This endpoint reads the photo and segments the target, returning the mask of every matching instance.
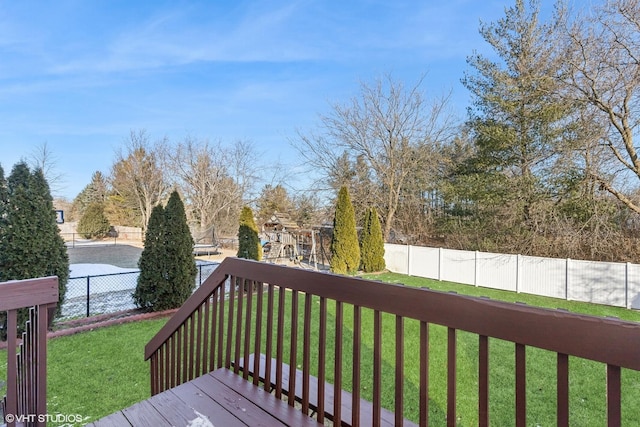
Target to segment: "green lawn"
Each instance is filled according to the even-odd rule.
[[[640,322],[640,312],[621,308],[577,302],[437,281],[392,273],[365,276],[372,279],[443,291],[453,291],[460,294],[489,297],[493,299],[514,302],[521,302],[534,306],[563,309],[589,315],[615,317],[626,320]],[[606,408],[605,393],[606,380],[605,365],[576,358],[570,358],[570,395],[571,425],[590,426],[605,425]],[[556,399],[555,375],[556,357],[554,353],[529,347],[527,351],[528,425],[555,425]],[[497,340],[490,340],[490,412],[493,425],[512,425],[514,418],[514,374],[515,360],[513,344]],[[478,338],[473,334],[458,332],[458,410],[459,424],[466,426],[477,425],[477,366]],[[442,411],[446,411],[446,329],[432,324],[430,328],[430,394],[432,407],[430,417],[434,425],[445,425]],[[623,370],[623,425],[640,425],[640,372]],[[405,362],[409,367],[418,362],[410,356],[418,353],[418,325],[414,322],[408,322],[405,334]],[[417,365],[408,371],[409,390],[418,388]],[[384,361],[393,361],[392,346],[389,345]]]
[[[167,320],[161,319],[114,326],[72,336],[53,339],[49,342],[48,379],[49,413],[80,414],[88,422],[149,397],[149,366],[143,359],[143,347]],[[369,276],[374,279],[460,293],[488,296],[492,298],[603,316],[613,316],[633,321],[640,321],[640,313],[623,309],[492,290],[429,280],[389,273]],[[583,426],[605,425],[605,368],[602,364],[571,358],[570,378],[571,396],[571,424]],[[528,398],[528,425],[555,425],[555,353],[529,348],[527,352]],[[513,344],[491,339],[490,350],[490,412],[493,425],[512,425],[514,417],[514,353]],[[477,336],[468,333],[458,332],[458,424],[462,426],[477,426]],[[435,325],[430,325],[430,426],[446,425],[446,328]],[[417,399],[419,391],[418,362],[418,322],[407,320],[405,324],[405,417],[415,420],[418,414]],[[395,397],[393,371],[395,362],[394,345],[394,316],[383,316],[383,405],[393,410]],[[640,425],[640,372],[623,370],[623,425]],[[363,309],[362,322],[362,354],[363,374],[361,392],[363,397],[370,399],[372,390],[373,312]],[[343,370],[350,373],[352,347],[353,309],[344,307]],[[335,329],[335,306],[329,303],[327,353],[331,360],[334,351],[333,336]],[[318,360],[318,321],[312,323],[311,366]],[[302,314],[305,297],[300,295],[299,306],[298,366],[302,361]],[[0,378],[5,378],[6,352],[0,351]],[[285,342],[289,343],[291,324],[290,317],[285,323]],[[343,388],[351,390],[351,377],[344,377]],[[290,293],[286,293],[286,312],[290,316]],[[320,300],[314,297],[312,301],[314,317]],[[330,369],[326,378],[331,382],[334,374]]]

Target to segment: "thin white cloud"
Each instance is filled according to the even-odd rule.
[[[134,19],[108,27],[106,32],[71,41],[26,36],[34,30],[25,23],[21,31],[14,25],[5,38],[0,21],[0,54],[9,50],[36,57],[27,64],[44,75],[74,75],[163,70],[205,62],[264,62],[273,63],[311,61],[373,61],[387,58],[391,64],[396,57],[409,54],[424,58],[460,57],[470,53],[469,39],[477,36],[477,18],[473,17],[471,29],[463,9],[470,7],[470,0],[451,0],[445,3],[383,2],[332,2],[301,0],[296,2],[240,2],[230,7],[209,3],[152,10],[146,18]],[[0,76],[11,71],[12,66],[22,58],[18,57],[0,66]]]
[[[194,23],[193,14],[212,14],[211,10],[177,10],[164,11],[152,17],[146,22],[135,28],[126,30],[115,36],[107,46],[97,47],[97,52],[92,52],[57,65],[50,69],[51,73],[60,74],[90,72],[106,73],[180,66],[201,62],[283,62],[316,59],[320,56],[320,52],[291,37],[286,30],[297,17],[298,7],[293,3],[276,8],[268,9],[254,5],[250,7],[233,23],[226,22],[218,16],[202,17]]]

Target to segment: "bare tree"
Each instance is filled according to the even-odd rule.
[[[198,140],[188,137],[178,145],[170,163],[175,178],[187,202],[191,218],[197,221],[202,231],[216,225],[220,230],[231,226],[237,229],[237,216],[250,189],[256,180],[254,174],[256,159],[256,155],[251,143],[244,141],[236,141],[232,146],[225,146],[219,142],[214,143],[204,140]]]
[[[56,198],[64,188],[64,174],[60,173],[58,169],[58,159],[54,152],[49,147],[47,141],[34,148],[30,155],[30,166],[34,169],[41,169],[49,185],[53,197]]]
[[[598,150],[604,147],[598,154],[604,164],[599,168],[592,168],[589,172],[594,180],[598,182],[601,188],[609,192],[635,213],[640,213],[640,201],[630,195],[638,189],[640,174],[640,160],[634,140],[634,133],[638,131],[640,99],[640,0],[610,0],[597,7],[587,16],[579,16],[566,25],[565,54],[567,67],[565,80],[575,97],[580,101],[595,108],[599,115],[598,124],[606,128],[600,137],[600,146],[594,147]]]
[[[165,172],[167,142],[165,138],[152,142],[145,130],[132,131],[129,135],[129,139],[124,142],[124,151],[117,153],[115,162],[112,167],[111,174],[111,185],[118,198],[118,202],[126,209],[131,209],[138,217],[140,226],[145,229],[153,207],[163,200],[167,195],[170,187]]]
[[[383,232],[386,239],[394,225],[395,217],[409,176],[416,170],[430,170],[433,165],[434,148],[449,138],[452,127],[453,118],[448,109],[448,95],[428,102],[424,97],[421,88],[424,76],[414,85],[407,88],[388,74],[371,85],[362,82],[359,95],[345,105],[333,104],[331,113],[321,116],[320,134],[300,134],[296,147],[310,166],[322,172],[326,179],[340,175],[346,157],[355,164],[357,160],[364,162],[371,172],[370,179],[377,184],[371,193],[384,222]]]

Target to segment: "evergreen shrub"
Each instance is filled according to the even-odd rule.
[[[83,237],[87,239],[104,237],[108,234],[110,226],[107,218],[105,215],[103,203],[91,203],[85,210],[77,225],[77,230]]]
[[[364,272],[375,272],[385,270],[384,249],[384,241],[381,227],[375,207],[367,209],[363,223],[363,229],[360,238],[361,268]]]
[[[178,193],[174,191],[171,195],[165,209],[160,205],[156,205],[151,213],[144,240],[144,248],[138,264],[141,271],[133,297],[136,305],[141,308],[152,311],[160,311],[180,307],[193,292],[197,270],[193,253],[193,239],[189,230],[183,203]]]
[[[333,225],[333,235],[331,243],[331,258],[330,267],[332,272],[342,274],[352,274],[356,272],[360,265],[360,251],[357,234],[354,209],[346,186],[343,186],[339,191]]]

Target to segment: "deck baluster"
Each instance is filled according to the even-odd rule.
[[[619,366],[608,364],[607,367],[607,418],[609,427],[619,427],[621,424],[621,370]]]
[[[319,332],[318,345],[319,349],[318,364],[318,386],[317,390],[318,398],[317,414],[319,422],[324,423],[325,415],[325,391],[326,369],[326,353],[327,331],[327,299],[324,297],[320,297],[319,320]]]
[[[427,322],[421,321],[420,324],[420,419],[419,417],[420,427],[427,427],[429,423],[429,326]]]
[[[307,415],[309,414],[310,382],[310,348],[311,344],[312,302],[313,297],[307,293],[305,295],[304,322],[303,325],[303,359],[302,370],[303,374],[302,395],[302,412]]]
[[[382,313],[378,310],[374,310],[374,339],[373,361],[374,365],[373,370],[373,422],[374,427],[379,427],[381,423],[381,399],[382,377],[381,369],[382,363]]]
[[[516,374],[516,427],[526,427],[526,348],[524,345],[516,343],[515,348],[516,368],[515,366]]]
[[[479,424],[480,427],[488,427],[489,423],[489,344],[487,336],[479,335],[479,379],[478,384],[479,388],[478,390],[479,400],[478,398]]]
[[[243,357],[245,364],[249,364],[250,345],[252,328],[251,330],[252,320],[253,298],[254,281],[246,281],[245,284],[245,289],[247,290],[246,301],[245,319],[244,328],[244,338]],[[243,369],[243,378],[248,381],[249,375],[249,369]]]
[[[7,372],[6,395],[0,399],[0,408],[3,414],[16,417],[6,424],[10,427],[16,426],[15,418],[19,419],[23,416],[33,417],[25,424],[31,426],[44,425],[44,419],[38,416],[46,414],[47,333],[49,314],[54,312],[58,299],[58,277],[46,277],[42,278],[10,281],[0,283],[0,312],[7,312]],[[18,326],[18,310],[28,308],[27,319],[24,324],[24,332],[20,333],[21,342],[17,344]],[[6,421],[0,418],[0,423]]]
[[[457,423],[456,416],[457,377],[456,358],[457,352],[456,333],[456,329],[452,328],[448,328],[448,340],[447,363],[448,366],[447,371],[447,423],[448,427],[455,427]]]
[[[342,404],[341,397],[342,399],[342,366],[343,344],[343,303],[336,300],[335,309],[335,336],[334,375],[334,388],[333,392],[334,404],[333,410],[334,422],[334,426],[339,426],[341,418]]]
[[[257,297],[256,320],[256,333],[254,339],[254,360],[253,373],[254,371],[253,380],[253,384],[258,386],[259,382],[259,378],[260,366],[260,358],[256,356],[261,353],[260,349],[262,340],[262,331],[263,309],[263,299],[264,287],[262,283],[257,283]]]
[[[298,298],[299,296],[297,291],[292,291],[291,296],[291,310],[290,315],[291,323],[289,359],[289,375],[288,402],[289,406],[294,406],[295,402],[296,392],[295,394],[296,386],[297,354],[298,322]]]
[[[278,309],[277,324],[276,347],[276,389],[275,391],[276,397],[281,398],[282,394],[283,361],[284,328],[284,312],[285,288],[279,286],[279,294]]]
[[[272,366],[271,362],[272,358],[273,336],[274,295],[275,289],[273,284],[269,284],[267,291],[267,323],[266,330],[267,334],[266,339],[266,347],[265,352],[266,356],[265,369],[265,378],[271,378]],[[265,381],[264,388],[266,392],[271,392],[271,381]]]
[[[362,327],[361,314],[361,306],[354,306],[353,341],[352,366],[352,400],[351,404],[352,408],[352,425],[356,426],[360,425],[360,398],[361,376],[361,331]]]

